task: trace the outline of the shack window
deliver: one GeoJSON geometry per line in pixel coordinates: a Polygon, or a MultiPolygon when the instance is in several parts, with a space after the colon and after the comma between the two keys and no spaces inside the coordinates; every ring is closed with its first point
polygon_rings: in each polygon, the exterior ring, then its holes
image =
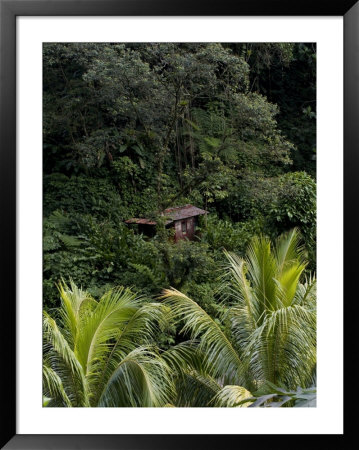
{"type": "Polygon", "coordinates": [[[181,225],[182,229],[182,233],[185,234],[186,234],[187,230],[187,223],[186,221],[182,221],[181,225]]]}

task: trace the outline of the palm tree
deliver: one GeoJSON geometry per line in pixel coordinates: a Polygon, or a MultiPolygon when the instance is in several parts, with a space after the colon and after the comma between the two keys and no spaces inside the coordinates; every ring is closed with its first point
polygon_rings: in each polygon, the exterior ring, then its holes
{"type": "Polygon", "coordinates": [[[168,365],[160,356],[158,350],[153,344],[158,327],[165,323],[166,309],[163,305],[152,303],[145,304],[128,289],[121,288],[109,291],[98,302],[72,282],[69,288],[64,282],[59,287],[62,302],[56,320],[44,311],[43,320],[43,342],[44,346],[43,371],[43,395],[51,399],[47,406],[89,407],[94,406],[165,406],[173,396],[173,386],[168,365]]]}
{"type": "Polygon", "coordinates": [[[312,385],[316,375],[316,302],[315,279],[310,276],[306,278],[303,274],[307,264],[304,257],[304,250],[300,245],[299,232],[295,229],[278,238],[273,246],[266,236],[255,237],[250,244],[245,258],[241,258],[232,253],[226,253],[228,263],[223,280],[222,293],[231,304],[220,323],[214,320],[194,301],[175,289],[164,290],[163,299],[179,322],[184,323],[182,332],[190,335],[190,340],[171,350],[164,356],[169,363],[182,370],[181,383],[189,377],[191,381],[185,383],[189,390],[187,397],[183,386],[181,402],[188,406],[192,396],[195,400],[200,384],[206,387],[208,394],[205,398],[206,405],[231,406],[239,405],[241,401],[267,382],[293,389],[312,385]]]}

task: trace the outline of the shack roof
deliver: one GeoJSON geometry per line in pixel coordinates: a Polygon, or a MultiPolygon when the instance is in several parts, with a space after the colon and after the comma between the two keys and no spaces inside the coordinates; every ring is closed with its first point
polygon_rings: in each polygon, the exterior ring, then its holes
{"type": "Polygon", "coordinates": [[[150,220],[152,219],[140,218],[133,218],[126,220],[125,223],[132,224],[132,223],[139,224],[152,225],[156,225],[156,221],[150,220]]]}
{"type": "MultiPolygon", "coordinates": [[[[178,207],[168,208],[162,211],[160,215],[167,218],[165,224],[167,225],[173,222],[196,216],[203,215],[208,213],[207,211],[196,207],[190,204],[178,207]]],[[[156,221],[151,219],[141,218],[132,218],[125,221],[126,223],[130,224],[132,223],[148,225],[156,225],[156,221]]]]}
{"type": "Polygon", "coordinates": [[[183,206],[165,209],[161,214],[163,216],[168,217],[173,220],[171,221],[176,221],[184,219],[191,217],[207,214],[207,211],[204,210],[189,204],[183,206]]]}

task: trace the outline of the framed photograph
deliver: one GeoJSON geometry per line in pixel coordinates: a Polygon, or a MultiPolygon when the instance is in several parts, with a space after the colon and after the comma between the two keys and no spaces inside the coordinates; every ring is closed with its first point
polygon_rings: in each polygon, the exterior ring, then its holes
{"type": "MultiPolygon", "coordinates": [[[[359,5],[355,1],[300,3],[262,1],[214,4],[184,1],[142,0],[36,1],[0,0],[0,143],[3,279],[3,338],[5,354],[2,448],[117,448],[122,449],[222,447],[241,442],[249,444],[271,441],[285,445],[294,437],[304,444],[309,440],[327,438],[341,446],[344,435],[344,287],[354,297],[354,268],[344,271],[344,250],[348,263],[356,248],[357,222],[355,211],[359,107],[358,56],[359,5]]],[[[354,315],[347,311],[347,328],[355,330],[354,315]]],[[[352,420],[346,418],[346,435],[352,420]]]]}

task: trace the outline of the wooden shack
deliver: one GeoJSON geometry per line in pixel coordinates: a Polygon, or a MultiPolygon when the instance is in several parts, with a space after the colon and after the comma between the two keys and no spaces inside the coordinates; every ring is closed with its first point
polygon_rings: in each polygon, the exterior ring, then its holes
{"type": "MultiPolygon", "coordinates": [[[[189,204],[183,206],[170,208],[164,210],[160,214],[165,220],[165,224],[166,228],[173,227],[175,231],[174,236],[175,243],[176,241],[183,239],[193,240],[195,236],[196,226],[198,222],[198,217],[207,214],[207,211],[206,211],[189,204]]],[[[152,219],[142,218],[132,218],[125,221],[128,224],[137,224],[139,231],[149,236],[153,236],[155,234],[156,226],[156,221],[152,219]]]]}

